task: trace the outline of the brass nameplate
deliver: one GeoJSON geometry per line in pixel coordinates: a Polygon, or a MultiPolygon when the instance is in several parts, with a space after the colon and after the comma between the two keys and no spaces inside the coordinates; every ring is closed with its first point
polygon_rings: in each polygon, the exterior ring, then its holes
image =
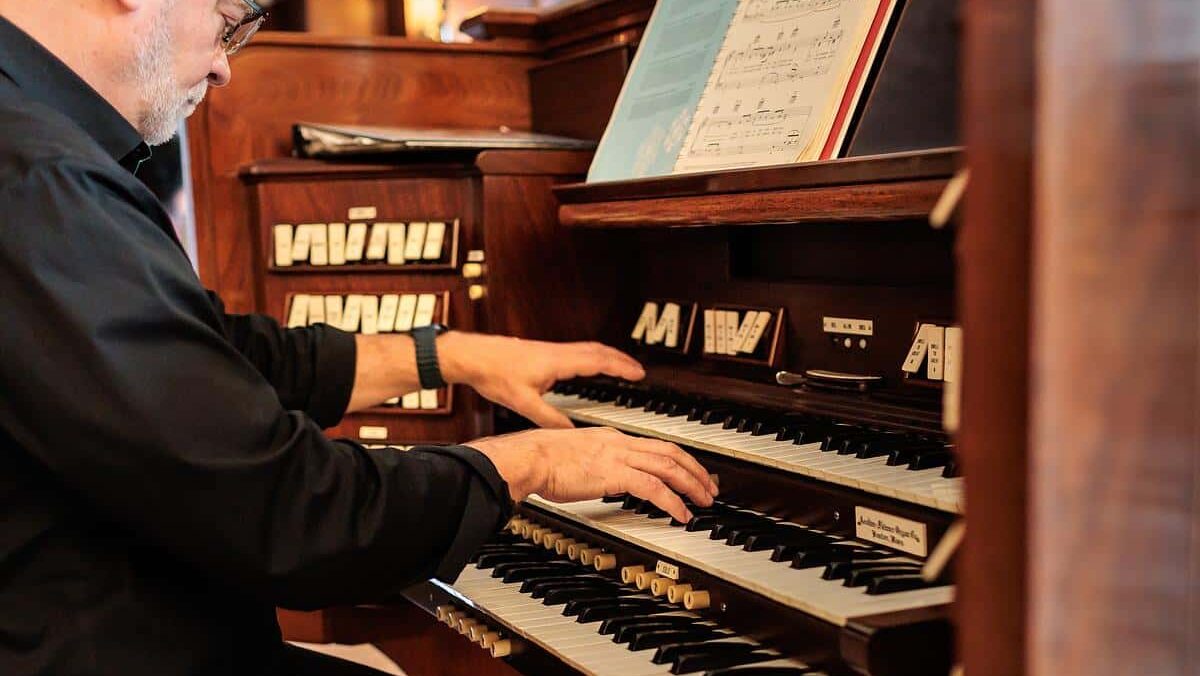
{"type": "Polygon", "coordinates": [[[856,536],[861,539],[889,547],[921,557],[928,556],[927,528],[925,524],[863,507],[856,507],[856,536]]]}

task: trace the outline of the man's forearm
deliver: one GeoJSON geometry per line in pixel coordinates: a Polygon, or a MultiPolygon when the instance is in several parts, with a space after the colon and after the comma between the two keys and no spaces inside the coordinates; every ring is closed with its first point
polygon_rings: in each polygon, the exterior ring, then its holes
{"type": "MultiPolygon", "coordinates": [[[[357,358],[354,384],[347,412],[353,412],[378,405],[388,399],[421,389],[416,364],[415,348],[411,336],[403,334],[360,335],[356,337],[357,358]]],[[[465,367],[459,353],[463,351],[458,344],[470,340],[470,334],[451,332],[438,337],[436,343],[439,354],[440,369],[445,381],[449,383],[465,383],[465,367]]]]}
{"type": "Polygon", "coordinates": [[[356,335],[357,357],[354,385],[347,412],[353,412],[377,405],[388,399],[420,389],[415,360],[415,351],[412,338],[407,335],[360,335],[356,335]]]}

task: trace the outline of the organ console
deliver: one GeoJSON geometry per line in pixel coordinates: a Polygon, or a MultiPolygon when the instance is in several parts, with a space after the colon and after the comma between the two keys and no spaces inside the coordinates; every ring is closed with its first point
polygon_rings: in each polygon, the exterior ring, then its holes
{"type": "MultiPolygon", "coordinates": [[[[291,121],[459,127],[506,126],[599,139],[654,0],[591,0],[542,15],[489,10],[466,21],[474,44],[438,46],[392,38],[349,39],[266,34],[236,58],[233,86],[215,93],[191,123],[200,209],[201,274],[238,309],[260,309],[296,326],[320,320],[363,332],[401,330],[433,316],[458,328],[549,339],[598,339],[629,350],[649,366],[644,383],[589,379],[558,383],[544,398],[580,425],[601,425],[676,443],[693,452],[720,481],[719,500],[683,524],[631,495],[557,505],[532,495],[452,584],[430,580],[371,607],[331,610],[320,616],[281,613],[292,638],[376,642],[413,675],[474,673],[937,675],[965,663],[970,674],[1024,674],[1031,526],[1026,524],[1029,324],[1032,52],[1027,9],[968,8],[962,19],[977,30],[962,84],[969,157],[956,147],[897,149],[894,138],[861,139],[857,147],[887,147],[888,153],[806,164],[585,184],[589,152],[489,151],[477,155],[335,163],[285,158],[291,121]],[[933,229],[927,219],[950,180],[969,160],[973,175],[966,224],[933,229]],[[950,544],[968,514],[973,524],[961,554],[950,544]],[[1011,88],[1002,95],[983,86],[999,69],[1011,88]]],[[[524,424],[464,391],[407,398],[354,417],[329,433],[377,443],[455,442],[524,424]]],[[[917,24],[936,24],[944,48],[952,3],[908,0],[917,24]]],[[[876,119],[912,97],[893,85],[868,103],[876,119]]],[[[898,54],[886,67],[917,74],[923,66],[898,54]]],[[[921,139],[942,138],[946,124],[927,124],[921,139]]],[[[957,88],[921,104],[954,105],[957,88]]],[[[910,31],[897,44],[921,46],[910,31]]]]}

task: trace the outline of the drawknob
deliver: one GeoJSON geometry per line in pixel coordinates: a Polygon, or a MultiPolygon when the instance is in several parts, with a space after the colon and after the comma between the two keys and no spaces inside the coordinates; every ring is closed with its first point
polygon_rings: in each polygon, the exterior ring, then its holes
{"type": "Polygon", "coordinates": [[[662,577],[656,573],[647,571],[638,574],[635,579],[635,585],[640,590],[644,590],[650,587],[651,583],[655,580],[662,577]]]}
{"type": "Polygon", "coordinates": [[[688,584],[675,584],[667,591],[668,601],[671,603],[683,603],[686,594],[692,590],[692,585],[688,584]]]}
{"type": "Polygon", "coordinates": [[[684,597],[684,606],[689,610],[696,610],[708,608],[710,604],[710,598],[707,591],[692,590],[687,592],[684,597]]]}
{"type": "Polygon", "coordinates": [[[666,595],[673,586],[675,586],[675,581],[665,577],[661,577],[653,580],[650,585],[651,593],[655,596],[661,596],[666,595]]]}
{"type": "Polygon", "coordinates": [[[616,555],[609,553],[603,553],[595,556],[593,562],[594,568],[598,571],[604,571],[614,569],[617,564],[616,555]]]}

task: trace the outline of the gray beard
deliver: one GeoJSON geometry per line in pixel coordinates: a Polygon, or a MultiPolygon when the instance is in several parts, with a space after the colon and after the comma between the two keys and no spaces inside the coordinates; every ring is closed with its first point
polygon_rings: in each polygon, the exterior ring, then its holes
{"type": "Polygon", "coordinates": [[[143,107],[136,123],[136,128],[147,144],[153,146],[163,144],[173,138],[183,119],[190,115],[206,94],[208,83],[204,80],[184,93],[172,70],[173,38],[169,25],[169,11],[175,2],[167,2],[152,32],[138,45],[129,76],[143,98],[143,107]]]}

